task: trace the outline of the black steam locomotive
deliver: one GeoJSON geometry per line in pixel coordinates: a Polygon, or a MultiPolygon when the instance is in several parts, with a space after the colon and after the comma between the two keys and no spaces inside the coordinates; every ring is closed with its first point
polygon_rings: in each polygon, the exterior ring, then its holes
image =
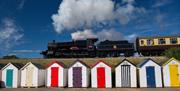
{"type": "Polygon", "coordinates": [[[139,55],[146,56],[159,56],[166,50],[173,47],[180,48],[180,36],[167,36],[165,37],[138,37],[136,40],[136,48],[134,47],[134,43],[130,43],[126,40],[114,41],[107,40],[99,42],[97,38],[91,38],[84,40],[74,40],[70,42],[56,42],[55,40],[51,42],[48,43],[48,49],[40,53],[46,58],[87,58],[102,57],[100,58],[107,57],[115,57],[124,56],[126,57],[133,56],[136,51],[139,55]]]}
{"type": "Polygon", "coordinates": [[[134,52],[134,44],[129,42],[125,40],[119,41],[111,41],[107,40],[100,42],[96,44],[96,42],[99,40],[96,38],[88,38],[90,39],[82,40],[74,40],[70,42],[56,42],[54,39],[53,41],[48,43],[48,49],[42,52],[41,54],[46,58],[86,58],[91,57],[89,58],[98,57],[117,57],[121,55],[128,56],[132,56],[134,52]]]}

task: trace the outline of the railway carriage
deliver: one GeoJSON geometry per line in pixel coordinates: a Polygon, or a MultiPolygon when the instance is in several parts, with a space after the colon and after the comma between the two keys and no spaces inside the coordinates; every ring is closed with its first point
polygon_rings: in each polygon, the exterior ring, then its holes
{"type": "Polygon", "coordinates": [[[158,56],[162,55],[163,52],[168,49],[173,48],[180,48],[180,36],[169,36],[159,37],[153,36],[155,37],[138,37],[136,40],[136,48],[139,54],[143,55],[144,56],[158,56]]]}

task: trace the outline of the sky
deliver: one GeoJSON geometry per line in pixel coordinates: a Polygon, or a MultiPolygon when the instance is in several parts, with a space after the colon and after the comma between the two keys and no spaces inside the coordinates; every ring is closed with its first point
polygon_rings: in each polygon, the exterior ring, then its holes
{"type": "Polygon", "coordinates": [[[136,37],[149,36],[169,36],[180,35],[180,0],[0,0],[0,57],[7,55],[16,55],[22,58],[42,58],[42,55],[40,55],[40,52],[47,49],[47,43],[50,41],[55,40],[60,42],[67,41],[90,38],[97,37],[101,41],[108,39],[109,40],[127,40],[133,43],[136,37]]]}

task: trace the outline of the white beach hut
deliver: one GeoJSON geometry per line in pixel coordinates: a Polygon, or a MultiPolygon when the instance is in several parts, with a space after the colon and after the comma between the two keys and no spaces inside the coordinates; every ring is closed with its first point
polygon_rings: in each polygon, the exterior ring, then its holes
{"type": "Polygon", "coordinates": [[[180,61],[176,60],[178,59],[172,58],[170,59],[166,62],[164,63],[162,67],[163,67],[163,75],[164,87],[180,87],[180,61]]]}
{"type": "Polygon", "coordinates": [[[112,67],[103,61],[101,61],[97,62],[93,67],[92,65],[91,74],[91,84],[93,88],[111,88],[112,86],[112,72],[111,74],[112,70],[111,72],[112,67]]]}
{"type": "Polygon", "coordinates": [[[89,66],[88,66],[84,63],[81,61],[78,60],[76,61],[69,67],[68,72],[68,87],[80,88],[83,87],[88,87],[90,82],[89,83],[90,77],[90,70],[89,66]]]}
{"type": "Polygon", "coordinates": [[[38,64],[29,62],[30,63],[28,63],[23,67],[21,69],[21,87],[34,87],[38,88],[36,87],[44,86],[45,84],[45,70],[42,68],[44,67],[38,64]]]}
{"type": "Polygon", "coordinates": [[[162,87],[162,79],[161,66],[151,59],[149,59],[151,58],[147,59],[139,64],[138,63],[139,75],[139,83],[140,87],[148,87],[152,88],[157,87],[162,87]]]}
{"type": "Polygon", "coordinates": [[[115,68],[115,75],[116,87],[137,87],[137,73],[136,75],[137,71],[136,66],[132,63],[126,59],[123,60],[123,61],[118,64],[115,68]]]}
{"type": "Polygon", "coordinates": [[[7,88],[16,88],[20,86],[20,77],[21,77],[19,69],[24,66],[22,64],[12,63],[8,63],[7,65],[2,68],[2,81],[1,86],[7,88]]]}
{"type": "Polygon", "coordinates": [[[65,87],[67,84],[67,70],[64,64],[60,62],[56,61],[54,61],[49,64],[48,65],[46,69],[46,86],[49,87],[65,87]]]}

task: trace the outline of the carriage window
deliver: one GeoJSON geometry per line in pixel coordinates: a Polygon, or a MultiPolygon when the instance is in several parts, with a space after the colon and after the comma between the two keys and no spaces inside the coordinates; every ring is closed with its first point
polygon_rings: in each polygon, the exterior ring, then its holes
{"type": "Polygon", "coordinates": [[[153,40],[149,39],[148,41],[147,39],[147,45],[149,46],[153,45],[153,40]]]}
{"type": "Polygon", "coordinates": [[[171,44],[177,44],[177,38],[171,38],[170,41],[171,44]]]}
{"type": "Polygon", "coordinates": [[[143,39],[142,41],[141,39],[141,45],[145,44],[144,43],[143,39]]]}
{"type": "Polygon", "coordinates": [[[160,38],[162,39],[159,39],[158,44],[166,44],[166,42],[164,38],[160,38]]]}

